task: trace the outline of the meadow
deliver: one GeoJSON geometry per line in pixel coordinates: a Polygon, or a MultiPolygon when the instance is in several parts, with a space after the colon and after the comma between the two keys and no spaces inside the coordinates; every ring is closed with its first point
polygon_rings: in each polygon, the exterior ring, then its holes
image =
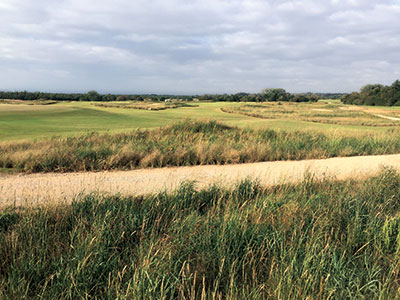
{"type": "MultiPolygon", "coordinates": [[[[393,170],[385,169],[377,176],[362,180],[337,181],[331,178],[316,180],[311,175],[299,183],[262,187],[258,182],[247,180],[229,187],[216,185],[197,191],[194,181],[183,183],[179,189],[169,193],[163,191],[145,196],[130,196],[95,194],[80,195],[63,203],[50,203],[40,206],[8,206],[0,211],[0,299],[314,299],[400,299],[400,174],[393,170]]],[[[141,103],[44,103],[37,105],[22,103],[0,103],[0,173],[89,171],[211,164],[224,164],[279,160],[294,160],[359,155],[400,153],[400,130],[398,121],[386,119],[375,115],[395,116],[399,111],[394,108],[366,107],[361,111],[334,101],[315,103],[192,103],[184,105],[141,103]]]]}
{"type": "Polygon", "coordinates": [[[313,104],[305,103],[282,102],[280,103],[244,104],[239,106],[222,108],[223,111],[229,113],[235,113],[262,119],[281,119],[302,121],[325,124],[346,125],[351,125],[371,127],[383,126],[392,127],[400,126],[400,121],[382,117],[382,113],[388,117],[395,117],[399,114],[398,110],[379,109],[370,107],[343,106],[340,102],[330,101],[332,102],[322,102],[313,104]]]}
{"type": "Polygon", "coordinates": [[[316,103],[187,103],[183,102],[167,103],[137,102],[73,103],[44,103],[47,105],[0,104],[0,172],[69,172],[73,171],[128,170],[140,168],[155,167],[243,163],[280,160],[298,160],[347,156],[400,153],[400,122],[376,116],[374,111],[355,111],[355,106],[345,106],[336,100],[316,103]]]}
{"type": "Polygon", "coordinates": [[[385,133],[356,136],[345,136],[335,133],[330,135],[311,131],[280,131],[269,129],[243,129],[236,127],[232,127],[213,121],[193,121],[187,120],[152,130],[136,130],[126,133],[103,134],[95,133],[74,137],[56,138],[0,145],[0,169],[30,172],[73,172],[77,171],[128,170],[143,168],[155,168],[171,166],[184,166],[245,163],[284,160],[295,160],[379,154],[394,154],[400,152],[400,129],[389,129],[385,133]]]}
{"type": "MultiPolygon", "coordinates": [[[[385,132],[386,128],[396,127],[399,122],[385,128],[377,126],[353,125],[329,124],[321,122],[314,122],[301,120],[294,118],[282,117],[265,119],[256,117],[248,116],[235,111],[247,103],[218,102],[212,103],[197,102],[189,103],[190,107],[179,107],[174,109],[154,110],[127,109],[122,107],[103,107],[107,106],[118,106],[118,103],[61,102],[49,105],[33,105],[0,103],[0,142],[9,141],[34,140],[58,136],[62,137],[75,136],[92,132],[111,133],[127,132],[136,129],[152,129],[166,125],[170,125],[178,121],[189,118],[202,121],[215,120],[224,124],[241,128],[282,130],[284,131],[309,130],[326,133],[337,132],[347,135],[380,132],[385,132]],[[233,110],[234,113],[223,112],[222,110],[233,110]]],[[[316,115],[322,113],[312,109],[319,109],[323,106],[330,105],[336,106],[341,105],[334,101],[307,104],[299,104],[303,111],[309,111],[316,115]]],[[[384,111],[379,113],[396,116],[400,112],[400,108],[379,108],[384,111]]],[[[124,105],[143,105],[143,103],[137,104],[128,103],[124,105]]],[[[387,123],[385,119],[381,118],[378,121],[387,123]]],[[[278,108],[283,105],[271,104],[278,108]]],[[[248,105],[255,105],[255,103],[248,103],[248,105]]],[[[377,107],[370,107],[370,109],[377,109],[377,107]]]]}
{"type": "Polygon", "coordinates": [[[185,183],[172,194],[160,193],[143,197],[102,196],[94,194],[75,199],[71,205],[54,205],[43,207],[10,207],[0,212],[0,299],[395,299],[399,299],[400,245],[400,176],[392,170],[384,170],[380,175],[366,180],[341,182],[330,180],[316,181],[311,177],[298,184],[282,185],[264,189],[255,182],[245,181],[237,184],[231,189],[215,186],[197,192],[191,183],[185,183]]]}
{"type": "Polygon", "coordinates": [[[119,102],[115,101],[113,102],[93,103],[94,106],[110,108],[116,108],[135,109],[152,111],[156,111],[186,107],[199,107],[199,105],[194,104],[190,104],[182,101],[166,102],[158,102],[144,101],[140,102],[134,101],[127,101],[119,102]]]}

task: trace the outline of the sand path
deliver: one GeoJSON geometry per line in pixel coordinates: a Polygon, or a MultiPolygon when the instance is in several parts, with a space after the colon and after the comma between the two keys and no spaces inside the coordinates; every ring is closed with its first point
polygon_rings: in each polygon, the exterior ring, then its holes
{"type": "Polygon", "coordinates": [[[334,177],[338,179],[357,178],[364,177],[378,173],[385,166],[400,170],[400,154],[391,155],[368,156],[296,161],[281,161],[219,166],[210,165],[204,166],[163,168],[159,169],[144,169],[128,171],[69,173],[57,173],[5,175],[0,176],[0,206],[15,204],[22,205],[39,204],[53,202],[68,202],[79,193],[102,192],[114,194],[119,193],[123,195],[134,195],[154,193],[164,190],[168,191],[174,189],[183,181],[194,180],[199,188],[215,183],[229,185],[246,178],[256,178],[264,185],[271,185],[283,182],[296,182],[302,180],[305,175],[313,174],[316,178],[329,177],[334,177]]]}
{"type": "Polygon", "coordinates": [[[395,121],[400,121],[400,118],[387,116],[378,114],[373,114],[373,115],[383,118],[395,121]]]}

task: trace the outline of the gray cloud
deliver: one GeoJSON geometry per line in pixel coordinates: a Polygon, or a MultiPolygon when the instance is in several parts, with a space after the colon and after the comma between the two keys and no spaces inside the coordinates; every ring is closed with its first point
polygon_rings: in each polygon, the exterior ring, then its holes
{"type": "Polygon", "coordinates": [[[400,23],[400,1],[334,0],[328,1],[306,0],[291,1],[263,0],[165,0],[116,0],[111,2],[104,0],[64,0],[60,1],[40,0],[2,0],[0,4],[0,67],[0,89],[17,90],[24,89],[50,91],[84,91],[95,89],[101,92],[200,93],[216,93],[245,91],[256,92],[266,87],[282,87],[292,92],[313,91],[353,91],[365,84],[378,82],[388,84],[400,77],[400,23]]]}

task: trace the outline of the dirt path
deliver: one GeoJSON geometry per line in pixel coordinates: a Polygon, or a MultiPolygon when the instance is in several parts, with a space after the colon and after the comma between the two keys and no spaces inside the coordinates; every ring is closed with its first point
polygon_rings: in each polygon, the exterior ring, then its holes
{"type": "Polygon", "coordinates": [[[400,118],[387,116],[378,114],[373,114],[373,115],[383,118],[395,121],[400,121],[400,118]]]}
{"type": "Polygon", "coordinates": [[[7,175],[0,177],[0,206],[13,204],[24,205],[65,201],[69,202],[78,193],[102,192],[127,195],[152,193],[176,188],[182,181],[195,180],[199,188],[214,183],[230,185],[242,179],[249,178],[257,178],[264,185],[271,185],[283,182],[296,182],[303,179],[306,174],[313,174],[317,179],[325,176],[334,177],[338,179],[357,178],[375,174],[385,165],[400,170],[400,154],[389,155],[354,157],[299,161],[283,161],[233,165],[212,166],[179,167],[156,169],[145,169],[130,171],[71,173],[53,174],[55,173],[22,175],[7,175]]]}

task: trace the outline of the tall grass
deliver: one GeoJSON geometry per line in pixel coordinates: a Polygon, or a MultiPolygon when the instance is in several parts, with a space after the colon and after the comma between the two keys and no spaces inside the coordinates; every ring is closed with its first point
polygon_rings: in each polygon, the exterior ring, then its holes
{"type": "Polygon", "coordinates": [[[193,121],[184,121],[173,125],[150,131],[139,130],[128,133],[102,135],[95,133],[78,137],[58,138],[33,142],[3,144],[0,148],[0,168],[12,168],[30,172],[59,172],[141,168],[154,167],[242,163],[281,160],[294,160],[343,156],[381,154],[391,154],[400,152],[400,135],[398,130],[391,129],[384,133],[355,136],[341,136],[340,133],[328,135],[310,131],[287,132],[283,131],[242,129],[231,127],[212,121],[207,122],[193,121]]]}
{"type": "Polygon", "coordinates": [[[119,108],[132,109],[147,110],[156,111],[186,107],[198,107],[198,105],[186,103],[187,102],[181,102],[177,101],[164,103],[165,102],[152,102],[147,101],[143,102],[116,102],[118,103],[112,102],[91,103],[92,105],[100,107],[113,108],[119,108]]]}
{"type": "Polygon", "coordinates": [[[297,185],[284,185],[262,190],[255,182],[244,181],[229,191],[216,186],[197,192],[189,182],[172,194],[160,193],[154,196],[123,198],[116,196],[91,195],[76,200],[69,206],[26,209],[9,207],[0,214],[0,299],[392,299],[399,298],[400,279],[400,176],[389,169],[378,176],[364,181],[335,182],[331,181],[316,182],[311,178],[297,185]]]}
{"type": "MultiPolygon", "coordinates": [[[[344,107],[337,104],[330,104],[320,103],[316,104],[296,103],[269,103],[265,104],[246,104],[235,107],[227,107],[221,108],[222,112],[240,114],[253,117],[265,119],[284,119],[297,120],[309,122],[328,124],[365,126],[377,126],[398,127],[400,122],[394,120],[390,120],[377,116],[375,111],[361,110],[359,109],[353,110],[349,107],[344,107]]],[[[385,114],[388,112],[386,111],[381,112],[385,114]]]]}

